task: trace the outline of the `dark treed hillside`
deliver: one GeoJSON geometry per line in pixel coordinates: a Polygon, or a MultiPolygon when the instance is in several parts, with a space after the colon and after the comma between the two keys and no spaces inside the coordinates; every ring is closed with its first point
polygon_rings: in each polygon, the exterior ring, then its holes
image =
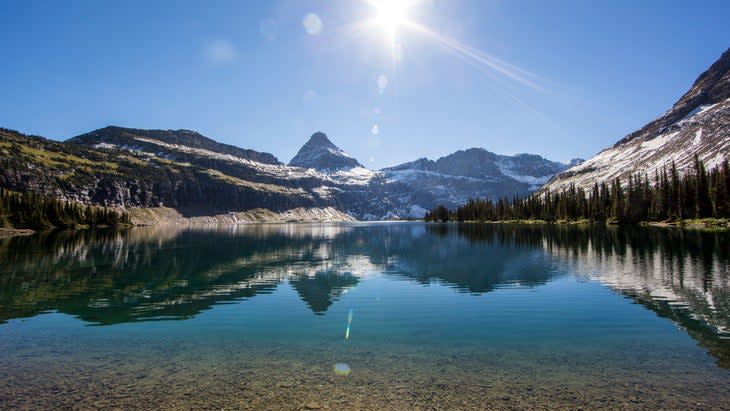
{"type": "Polygon", "coordinates": [[[552,191],[523,198],[502,199],[497,201],[474,199],[453,211],[441,206],[425,214],[425,221],[495,221],[516,220],[579,221],[629,223],[645,221],[673,221],[695,218],[730,218],[730,167],[726,159],[720,166],[708,171],[702,162],[695,156],[694,165],[690,171],[681,176],[674,164],[650,176],[639,174],[632,176],[625,188],[617,178],[609,183],[595,183],[590,192],[572,185],[558,192],[552,191]]]}
{"type": "Polygon", "coordinates": [[[122,213],[112,209],[96,206],[85,205],[42,196],[34,193],[21,193],[13,192],[0,188],[0,228],[39,228],[62,227],[72,227],[80,225],[97,226],[111,226],[123,224],[131,224],[130,216],[126,213],[122,213]]]}

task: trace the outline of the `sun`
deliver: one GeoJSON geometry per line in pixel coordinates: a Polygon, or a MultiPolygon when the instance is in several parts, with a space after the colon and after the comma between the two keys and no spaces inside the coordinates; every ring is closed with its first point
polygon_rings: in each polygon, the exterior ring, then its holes
{"type": "Polygon", "coordinates": [[[376,24],[385,28],[390,36],[394,35],[397,30],[408,22],[407,11],[417,2],[414,0],[369,0],[368,3],[374,7],[376,12],[375,21],[376,24]]]}
{"type": "Polygon", "coordinates": [[[389,29],[395,30],[405,22],[406,18],[406,12],[408,8],[408,2],[404,0],[381,0],[379,1],[373,1],[372,4],[376,9],[377,14],[376,17],[376,21],[389,29]]]}

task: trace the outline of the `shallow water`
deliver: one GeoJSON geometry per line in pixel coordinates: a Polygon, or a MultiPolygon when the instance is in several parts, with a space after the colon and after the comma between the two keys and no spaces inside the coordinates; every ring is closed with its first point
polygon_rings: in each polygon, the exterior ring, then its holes
{"type": "Polygon", "coordinates": [[[182,409],[730,409],[730,240],[728,234],[645,228],[597,228],[497,225],[426,225],[418,223],[370,224],[262,225],[204,229],[150,228],[45,233],[0,242],[0,409],[85,409],[112,408],[182,409]]]}

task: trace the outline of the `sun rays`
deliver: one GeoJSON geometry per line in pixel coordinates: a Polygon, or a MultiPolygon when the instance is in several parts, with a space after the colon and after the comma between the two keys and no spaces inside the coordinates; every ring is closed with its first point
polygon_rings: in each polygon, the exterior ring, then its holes
{"type": "Polygon", "coordinates": [[[414,20],[409,16],[409,12],[422,4],[423,0],[365,0],[374,10],[374,16],[358,23],[356,27],[360,30],[384,34],[393,60],[393,64],[397,64],[402,58],[402,43],[399,37],[400,32],[407,31],[424,37],[464,59],[493,81],[504,80],[537,90],[543,90],[538,84],[539,78],[534,74],[514,65],[438,32],[414,20]]]}

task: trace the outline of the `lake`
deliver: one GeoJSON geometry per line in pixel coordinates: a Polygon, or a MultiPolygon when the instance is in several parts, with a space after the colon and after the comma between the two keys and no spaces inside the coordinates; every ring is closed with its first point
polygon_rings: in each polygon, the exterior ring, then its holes
{"type": "Polygon", "coordinates": [[[121,230],[58,231],[0,240],[0,409],[9,409],[380,409],[730,409],[730,234],[645,227],[609,227],[396,223],[348,223],[344,224],[274,224],[211,228],[156,227],[121,230]]]}

